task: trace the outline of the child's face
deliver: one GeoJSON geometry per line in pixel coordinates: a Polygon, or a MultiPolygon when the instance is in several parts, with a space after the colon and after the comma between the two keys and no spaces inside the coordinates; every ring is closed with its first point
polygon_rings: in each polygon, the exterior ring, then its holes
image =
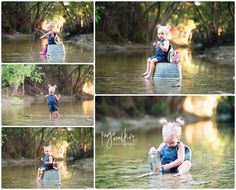
{"type": "Polygon", "coordinates": [[[176,146],[179,139],[178,137],[165,137],[163,138],[165,145],[166,143],[167,147],[175,147],[176,146]]]}
{"type": "Polygon", "coordinates": [[[166,34],[164,30],[163,29],[159,29],[158,32],[158,38],[161,40],[166,38],[166,34]]]}
{"type": "Polygon", "coordinates": [[[44,150],[45,155],[48,156],[49,154],[49,150],[44,150]]]}

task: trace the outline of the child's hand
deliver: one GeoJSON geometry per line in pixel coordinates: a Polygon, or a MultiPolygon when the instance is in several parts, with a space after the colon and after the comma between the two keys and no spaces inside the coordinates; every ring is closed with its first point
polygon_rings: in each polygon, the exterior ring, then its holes
{"type": "Polygon", "coordinates": [[[41,158],[41,161],[43,161],[43,158],[41,158]]]}
{"type": "Polygon", "coordinates": [[[153,44],[154,48],[156,46],[156,42],[154,42],[153,44]]]}
{"type": "Polygon", "coordinates": [[[160,41],[157,41],[156,44],[156,46],[159,46],[160,45],[160,41]]]}
{"type": "Polygon", "coordinates": [[[171,169],[170,164],[164,164],[166,165],[162,165],[161,167],[163,170],[167,170],[171,169]]]}

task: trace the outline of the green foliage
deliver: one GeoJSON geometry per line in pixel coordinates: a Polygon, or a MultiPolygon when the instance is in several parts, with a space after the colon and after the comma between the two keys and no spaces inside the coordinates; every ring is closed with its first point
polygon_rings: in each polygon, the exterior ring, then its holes
{"type": "Polygon", "coordinates": [[[17,93],[13,94],[14,93],[8,93],[9,91],[12,92],[12,87],[16,86],[20,88],[24,88],[25,93],[31,96],[40,92],[47,93],[47,88],[48,84],[56,84],[58,88],[57,87],[57,91],[61,94],[68,95],[81,95],[83,92],[83,86],[88,82],[93,83],[94,77],[94,70],[93,65],[13,65],[10,64],[2,66],[2,93],[4,94],[17,95],[17,93]]]}
{"type": "Polygon", "coordinates": [[[99,22],[101,21],[101,17],[102,11],[106,8],[104,6],[100,6],[98,3],[95,8],[95,23],[98,24],[99,24],[99,22]]]}
{"type": "Polygon", "coordinates": [[[183,36],[185,34],[183,29],[191,19],[197,27],[194,31],[194,38],[197,42],[210,43],[215,43],[225,39],[222,39],[225,34],[230,34],[232,38],[234,34],[234,2],[196,2],[96,2],[96,30],[99,34],[100,39],[95,39],[99,41],[110,39],[112,39],[117,42],[124,41],[128,41],[140,42],[153,41],[156,37],[156,24],[165,24],[169,23],[173,26],[178,26],[180,31],[183,31],[183,36]],[[103,39],[101,34],[104,34],[103,39]]]}
{"type": "Polygon", "coordinates": [[[107,117],[115,117],[113,118],[128,117],[133,118],[142,117],[146,115],[157,116],[169,115],[171,113],[179,112],[179,110],[183,104],[185,97],[130,97],[96,97],[96,120],[102,120],[107,117]]]}
{"type": "Polygon", "coordinates": [[[69,146],[67,149],[68,152],[70,152],[70,156],[72,156],[78,159],[78,154],[82,154],[83,157],[90,156],[88,152],[93,150],[93,128],[35,128],[37,127],[31,128],[11,128],[7,127],[2,129],[2,151],[8,154],[14,159],[18,157],[33,158],[41,156],[43,146],[62,144],[65,140],[69,146]]]}
{"type": "Polygon", "coordinates": [[[32,64],[33,65],[23,65],[21,64],[17,65],[5,64],[7,65],[2,65],[2,87],[5,87],[9,85],[16,85],[18,86],[23,84],[25,79],[27,78],[33,81],[40,83],[42,82],[42,78],[43,74],[37,66],[32,64]]]}
{"type": "Polygon", "coordinates": [[[93,2],[3,2],[2,5],[2,30],[7,33],[11,32],[15,32],[32,33],[34,30],[34,28],[41,28],[41,24],[47,19],[52,19],[58,16],[63,16],[66,21],[65,25],[70,25],[70,30],[74,32],[78,32],[76,26],[79,19],[83,19],[84,23],[84,27],[87,28],[91,27],[91,23],[93,23],[93,2]]]}

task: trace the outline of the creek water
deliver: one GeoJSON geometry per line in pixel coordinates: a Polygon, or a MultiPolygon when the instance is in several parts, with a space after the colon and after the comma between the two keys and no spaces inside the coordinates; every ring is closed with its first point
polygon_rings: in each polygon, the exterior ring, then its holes
{"type": "Polygon", "coordinates": [[[50,125],[79,126],[89,126],[93,125],[94,105],[94,100],[86,100],[82,101],[60,102],[59,105],[59,109],[60,119],[50,119],[49,116],[48,107],[46,102],[37,103],[33,103],[29,105],[25,106],[20,105],[18,106],[2,106],[2,125],[30,125],[28,126],[37,125],[50,125]]]}
{"type": "Polygon", "coordinates": [[[189,174],[176,177],[171,176],[174,174],[161,174],[139,178],[137,177],[150,171],[149,167],[148,156],[149,148],[153,146],[158,147],[162,141],[161,131],[161,127],[153,129],[146,129],[142,128],[138,129],[134,127],[125,125],[125,121],[123,121],[124,125],[119,129],[116,130],[109,128],[110,123],[108,124],[104,123],[101,131],[96,131],[96,188],[103,188],[171,188],[234,188],[234,127],[229,124],[222,126],[218,125],[212,120],[188,124],[184,127],[182,137],[182,142],[189,146],[192,151],[192,166],[189,174]]]}
{"type": "Polygon", "coordinates": [[[73,189],[78,188],[82,189],[87,188],[93,188],[94,183],[93,174],[93,159],[84,159],[86,160],[83,165],[79,164],[67,164],[65,162],[62,166],[60,170],[61,176],[61,182],[60,184],[54,183],[42,183],[44,182],[36,183],[35,181],[37,173],[38,165],[16,166],[14,166],[2,167],[2,187],[5,188],[75,188],[73,189]]]}
{"type": "Polygon", "coordinates": [[[47,42],[47,40],[32,40],[26,39],[28,40],[3,40],[2,43],[2,62],[5,63],[11,63],[9,62],[18,63],[92,63],[93,61],[93,48],[88,48],[71,44],[67,42],[64,42],[64,44],[66,55],[64,56],[49,57],[45,56],[42,56],[38,53],[40,53],[47,42]]]}
{"type": "Polygon", "coordinates": [[[164,80],[160,81],[154,80],[146,80],[142,77],[140,75],[146,71],[146,59],[153,53],[141,51],[142,52],[116,53],[96,54],[96,93],[101,94],[218,94],[227,93],[234,94],[234,67],[210,62],[200,58],[199,55],[193,55],[190,49],[179,49],[182,71],[182,81],[168,81],[164,80]],[[180,88],[172,84],[181,82],[180,88]]]}

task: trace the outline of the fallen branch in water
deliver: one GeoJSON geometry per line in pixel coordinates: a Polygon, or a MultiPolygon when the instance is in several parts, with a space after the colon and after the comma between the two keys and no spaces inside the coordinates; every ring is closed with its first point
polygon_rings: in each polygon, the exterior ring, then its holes
{"type": "Polygon", "coordinates": [[[160,173],[161,172],[148,172],[150,173],[146,173],[139,176],[136,178],[140,178],[150,176],[156,175],[160,173]]]}

